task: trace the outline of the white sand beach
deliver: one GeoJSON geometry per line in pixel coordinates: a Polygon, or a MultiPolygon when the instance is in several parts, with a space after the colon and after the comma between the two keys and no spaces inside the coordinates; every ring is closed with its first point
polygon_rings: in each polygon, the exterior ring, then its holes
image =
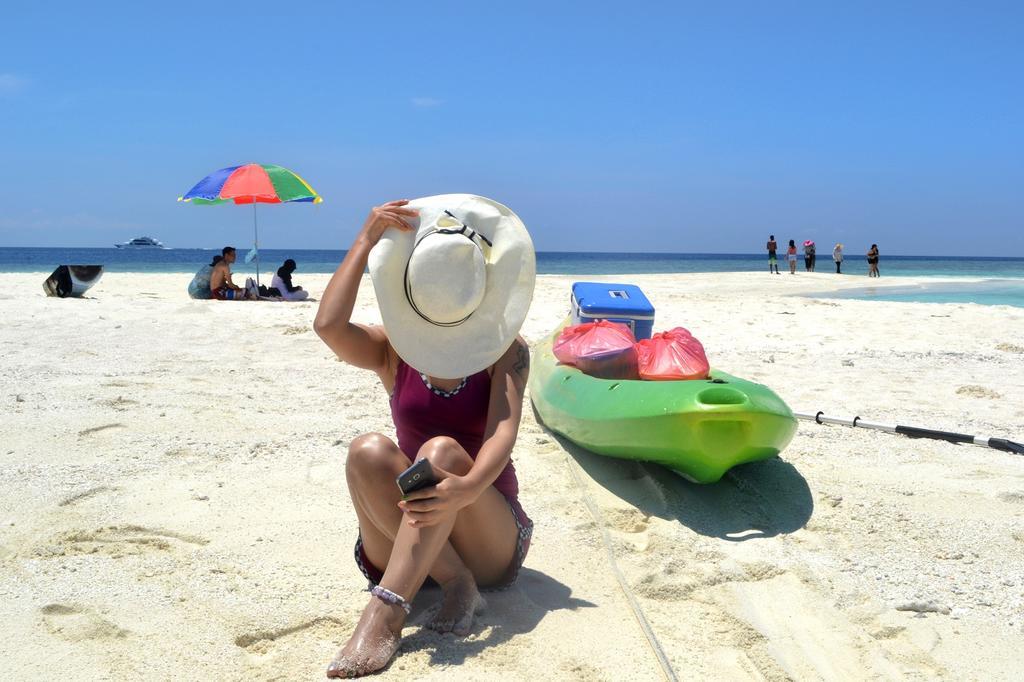
{"type": "MultiPolygon", "coordinates": [[[[311,330],[317,303],[227,303],[187,299],[188,275],[107,273],[83,300],[46,298],[40,286],[47,273],[0,274],[0,656],[4,680],[317,680],[366,604],[365,581],[351,559],[357,524],[344,483],[343,465],[349,440],[366,431],[392,432],[386,394],[373,375],[338,363],[311,330]]],[[[437,635],[421,626],[436,591],[421,592],[398,658],[378,679],[545,680],[659,680],[663,672],[616,579],[601,537],[606,527],[617,564],[679,679],[797,680],[919,679],[1017,680],[1024,666],[1024,458],[984,448],[803,423],[781,458],[736,468],[716,485],[699,486],[660,469],[567,450],[527,412],[514,454],[524,506],[537,525],[524,572],[515,587],[489,596],[489,606],[468,639],[437,635]]],[[[605,277],[640,284],[657,307],[656,328],[684,325],[703,341],[713,366],[769,385],[794,408],[1016,439],[1024,438],[1024,309],[966,304],[909,304],[787,296],[867,283],[864,277],[806,274],[736,273],[605,277]]],[[[534,344],[565,316],[572,276],[541,276],[523,335],[534,344]]],[[[367,323],[379,319],[367,278],[354,317],[367,323]]],[[[318,298],[329,276],[305,274],[299,281],[318,298]]]]}

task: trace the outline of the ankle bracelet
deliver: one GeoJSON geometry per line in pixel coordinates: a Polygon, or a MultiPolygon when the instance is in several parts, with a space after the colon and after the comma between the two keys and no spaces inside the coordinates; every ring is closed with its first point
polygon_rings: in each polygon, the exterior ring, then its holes
{"type": "Polygon", "coordinates": [[[371,595],[390,605],[395,605],[401,607],[408,615],[411,611],[411,605],[408,601],[398,594],[376,584],[370,591],[371,595]]]}

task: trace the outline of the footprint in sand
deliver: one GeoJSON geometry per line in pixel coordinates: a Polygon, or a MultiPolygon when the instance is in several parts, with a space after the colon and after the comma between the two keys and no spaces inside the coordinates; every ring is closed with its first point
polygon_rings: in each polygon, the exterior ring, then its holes
{"type": "Polygon", "coordinates": [[[97,486],[80,492],[74,493],[66,497],[59,502],[58,506],[62,507],[72,505],[97,495],[107,492],[113,492],[119,490],[119,488],[107,486],[97,486]]]}
{"type": "Polygon", "coordinates": [[[120,412],[126,411],[135,405],[140,405],[138,401],[127,399],[122,396],[116,398],[100,401],[101,404],[120,412]]]}
{"type": "Polygon", "coordinates": [[[777,663],[767,649],[765,636],[747,623],[728,614],[711,608],[703,619],[713,631],[718,639],[720,646],[712,658],[730,674],[723,678],[774,680],[784,680],[788,681],[793,679],[777,663]]]}
{"type": "Polygon", "coordinates": [[[1001,399],[1002,395],[992,390],[980,385],[965,385],[959,387],[956,391],[957,395],[962,395],[979,398],[996,399],[1001,399]]]}
{"type": "Polygon", "coordinates": [[[104,618],[92,610],[75,606],[55,603],[44,606],[40,609],[44,624],[51,633],[63,639],[73,642],[88,640],[111,639],[119,639],[127,637],[130,633],[104,618]]]}
{"type": "Polygon", "coordinates": [[[154,386],[153,382],[143,381],[129,381],[121,379],[114,379],[114,380],[102,383],[101,386],[115,388],[131,388],[135,389],[140,388],[145,388],[154,386]]]}
{"type": "Polygon", "coordinates": [[[93,434],[110,429],[117,428],[125,428],[125,425],[120,423],[113,423],[89,428],[83,430],[78,433],[79,437],[93,434]]]}
{"type": "Polygon", "coordinates": [[[679,601],[693,598],[703,601],[705,597],[695,594],[703,590],[733,583],[752,583],[769,580],[783,574],[784,570],[777,566],[764,562],[755,562],[731,568],[721,565],[696,564],[704,567],[694,571],[689,564],[682,563],[674,567],[670,565],[644,575],[634,587],[637,594],[659,601],[679,601]]]}
{"type": "Polygon", "coordinates": [[[606,523],[610,528],[621,532],[630,533],[641,533],[647,530],[649,526],[650,515],[644,513],[633,507],[626,508],[615,508],[603,510],[604,519],[606,523]]]}
{"type": "Polygon", "coordinates": [[[163,454],[168,457],[179,458],[199,457],[200,453],[193,449],[186,447],[176,447],[165,450],[163,454]]]}
{"type": "Polygon", "coordinates": [[[180,549],[185,545],[203,546],[209,542],[203,538],[165,530],[148,528],[132,525],[106,527],[89,531],[73,531],[60,534],[45,546],[38,549],[35,555],[46,558],[87,554],[101,554],[116,558],[150,552],[169,551],[180,549]]]}
{"type": "Polygon", "coordinates": [[[337,484],[340,468],[336,462],[332,461],[323,462],[323,461],[311,460],[307,463],[305,481],[308,484],[333,488],[337,484]]]}
{"type": "Polygon", "coordinates": [[[899,679],[907,667],[928,672],[927,676],[943,676],[945,671],[899,627],[881,627],[876,623],[859,624],[838,608],[827,595],[817,591],[791,573],[783,572],[767,580],[752,582],[730,582],[707,591],[706,596],[745,629],[752,628],[761,636],[747,651],[751,659],[779,669],[790,679],[899,679]]]}
{"type": "Polygon", "coordinates": [[[870,635],[877,640],[883,640],[892,639],[902,634],[907,628],[900,626],[882,626],[870,633],[870,635]]]}
{"type": "Polygon", "coordinates": [[[293,649],[297,646],[292,640],[294,636],[300,636],[304,639],[320,640],[329,643],[333,648],[339,642],[344,642],[352,627],[352,622],[340,618],[325,616],[287,627],[273,630],[259,631],[239,635],[234,641],[235,645],[251,654],[262,656],[272,654],[279,648],[293,649]]]}
{"type": "Polygon", "coordinates": [[[596,682],[613,679],[596,667],[588,663],[575,660],[571,660],[561,664],[559,670],[560,674],[558,679],[577,680],[589,682],[596,682]]]}

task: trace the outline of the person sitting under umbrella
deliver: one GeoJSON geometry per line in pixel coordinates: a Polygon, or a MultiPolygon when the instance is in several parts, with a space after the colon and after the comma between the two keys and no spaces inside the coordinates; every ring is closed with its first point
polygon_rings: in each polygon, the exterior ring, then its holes
{"type": "Polygon", "coordinates": [[[232,276],[230,265],[235,262],[237,257],[235,247],[227,246],[222,249],[223,258],[214,267],[210,277],[210,287],[212,298],[219,300],[252,300],[257,298],[256,292],[239,287],[232,282],[232,276]]]}
{"type": "Polygon", "coordinates": [[[212,293],[210,287],[210,282],[213,270],[216,265],[223,260],[223,255],[215,255],[210,263],[202,266],[194,276],[187,289],[189,296],[194,299],[208,299],[212,298],[212,293]]]}
{"type": "Polygon", "coordinates": [[[277,271],[276,275],[273,277],[271,287],[278,289],[283,299],[291,301],[296,301],[307,300],[309,293],[300,286],[293,285],[291,277],[297,266],[293,259],[287,259],[277,271]]]}

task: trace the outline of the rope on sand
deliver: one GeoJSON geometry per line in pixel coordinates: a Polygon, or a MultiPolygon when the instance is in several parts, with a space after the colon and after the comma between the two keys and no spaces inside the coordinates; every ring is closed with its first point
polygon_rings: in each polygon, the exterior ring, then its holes
{"type": "Polygon", "coordinates": [[[610,566],[625,597],[653,652],[657,659],[665,677],[670,682],[679,682],[677,677],[646,617],[640,605],[626,581],[624,576],[618,566],[611,544],[611,539],[602,515],[599,509],[592,500],[577,470],[578,466],[567,453],[566,460],[573,479],[593,519],[600,530],[610,566]]]}

